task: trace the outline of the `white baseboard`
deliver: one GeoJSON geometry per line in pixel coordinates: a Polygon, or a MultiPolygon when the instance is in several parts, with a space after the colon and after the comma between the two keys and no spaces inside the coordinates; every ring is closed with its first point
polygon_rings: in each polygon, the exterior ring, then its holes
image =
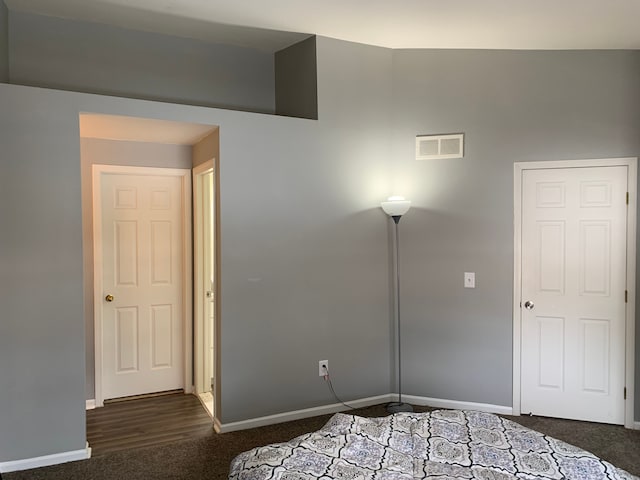
{"type": "MultiPolygon", "coordinates": [[[[223,424],[218,418],[214,418],[214,428],[218,433],[222,433],[253,428],[311,417],[326,414],[341,412],[348,410],[344,405],[338,403],[329,405],[294,411],[223,424]]],[[[512,415],[512,407],[481,403],[467,402],[408,395],[403,395],[403,400],[415,405],[462,410],[473,410],[506,415],[512,415]]],[[[398,394],[388,394],[346,402],[352,406],[358,408],[390,402],[398,401],[398,394]]]]}
{"type": "Polygon", "coordinates": [[[217,433],[225,433],[221,430],[223,430],[223,427],[219,419],[217,418],[213,418],[214,428],[214,429],[216,432],[217,433]]]}
{"type": "Polygon", "coordinates": [[[0,473],[5,473],[43,467],[47,466],[60,464],[69,462],[89,459],[91,456],[91,448],[87,445],[85,449],[84,449],[37,457],[19,460],[4,462],[0,462],[0,473]]]}
{"type": "Polygon", "coordinates": [[[404,400],[411,404],[439,408],[462,410],[472,410],[498,414],[507,415],[513,415],[513,408],[509,406],[505,406],[481,403],[459,401],[409,395],[403,395],[403,400],[404,400]]]}
{"type": "MultiPolygon", "coordinates": [[[[217,433],[224,433],[253,428],[311,417],[321,415],[346,411],[348,408],[339,403],[299,410],[234,422],[223,424],[218,419],[214,419],[214,427],[217,433]]],[[[348,404],[357,408],[380,404],[392,401],[397,398],[397,395],[383,395],[345,402],[348,404]]]]}
{"type": "Polygon", "coordinates": [[[633,429],[638,430],[640,430],[640,421],[635,421],[633,425],[633,429]]]}
{"type": "Polygon", "coordinates": [[[96,408],[96,400],[94,399],[88,399],[90,400],[86,400],[86,410],[91,410],[96,408]]]}

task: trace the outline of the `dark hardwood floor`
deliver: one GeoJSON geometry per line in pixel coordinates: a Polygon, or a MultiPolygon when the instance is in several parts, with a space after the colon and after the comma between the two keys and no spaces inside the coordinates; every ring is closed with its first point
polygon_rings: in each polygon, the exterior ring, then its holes
{"type": "Polygon", "coordinates": [[[212,420],[196,396],[174,393],[155,397],[128,400],[107,404],[101,408],[87,411],[87,439],[92,450],[92,457],[117,451],[165,444],[214,434],[212,420]]]}

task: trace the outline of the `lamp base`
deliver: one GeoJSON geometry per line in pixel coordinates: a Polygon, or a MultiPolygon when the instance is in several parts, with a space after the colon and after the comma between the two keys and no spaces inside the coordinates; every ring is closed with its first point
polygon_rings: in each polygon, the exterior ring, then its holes
{"type": "Polygon", "coordinates": [[[387,404],[386,408],[387,412],[391,413],[406,412],[413,412],[414,410],[412,406],[412,405],[402,402],[392,402],[388,404],[387,404]]]}

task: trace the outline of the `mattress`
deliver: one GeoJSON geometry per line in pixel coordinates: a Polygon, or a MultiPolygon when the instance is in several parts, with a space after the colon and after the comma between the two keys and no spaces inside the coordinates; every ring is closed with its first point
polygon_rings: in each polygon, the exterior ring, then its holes
{"type": "Polygon", "coordinates": [[[425,413],[401,413],[379,418],[365,418],[340,413],[333,416],[325,426],[318,431],[303,435],[288,442],[259,447],[241,454],[231,463],[229,479],[234,480],[295,480],[318,479],[363,480],[456,479],[504,480],[513,479],[575,479],[585,480],[608,479],[639,479],[586,451],[492,414],[474,411],[437,410],[425,413]]]}

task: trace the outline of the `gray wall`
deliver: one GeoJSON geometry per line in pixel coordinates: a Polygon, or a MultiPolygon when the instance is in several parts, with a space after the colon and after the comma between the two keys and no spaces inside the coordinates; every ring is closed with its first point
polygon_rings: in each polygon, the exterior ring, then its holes
{"type": "Polygon", "coordinates": [[[6,83],[9,79],[9,53],[8,36],[9,14],[8,10],[3,0],[0,0],[0,83],[6,83]]]}
{"type": "Polygon", "coordinates": [[[0,141],[2,145],[0,185],[0,217],[4,226],[0,230],[0,304],[3,310],[0,331],[0,461],[14,460],[85,448],[84,389],[85,360],[82,284],[81,189],[77,107],[69,105],[64,96],[0,83],[0,141]]]}
{"type": "Polygon", "coordinates": [[[275,108],[275,96],[273,55],[255,50],[151,33],[134,31],[110,26],[16,12],[12,12],[9,31],[10,49],[10,83],[172,102],[273,113],[275,108]]]}
{"type": "Polygon", "coordinates": [[[95,399],[94,326],[93,267],[94,263],[93,250],[93,215],[92,164],[169,168],[183,168],[190,169],[192,165],[192,150],[191,146],[124,141],[119,141],[89,138],[81,138],[80,143],[81,177],[82,187],[82,241],[84,280],[83,284],[86,354],[86,376],[85,391],[86,399],[95,399]]]}
{"type": "Polygon", "coordinates": [[[386,195],[390,144],[385,133],[390,127],[391,51],[318,37],[318,93],[320,110],[318,122],[278,117],[259,122],[263,127],[256,131],[246,120],[237,128],[220,123],[220,162],[222,345],[222,413],[225,423],[334,402],[324,382],[317,375],[318,360],[328,359],[335,388],[345,400],[389,393],[389,340],[386,219],[379,207],[379,199],[386,195]]]}
{"type": "Polygon", "coordinates": [[[391,52],[387,50],[319,38],[319,91],[325,120],[313,122],[291,118],[133,100],[0,84],[0,142],[3,146],[1,202],[3,224],[0,253],[2,267],[0,341],[0,462],[85,448],[85,314],[83,310],[81,158],[78,112],[93,112],[220,125],[220,178],[222,321],[221,422],[228,422],[335,402],[317,373],[317,360],[329,358],[335,389],[346,400],[389,393],[390,356],[386,218],[377,205],[386,194],[390,145],[384,133],[390,128],[391,52]]]}
{"type": "Polygon", "coordinates": [[[313,119],[318,119],[317,81],[316,38],[312,37],[280,51],[276,52],[274,61],[275,65],[275,92],[276,114],[313,119]]]}
{"type": "Polygon", "coordinates": [[[85,313],[83,309],[83,230],[81,158],[87,145],[79,140],[78,112],[90,112],[219,125],[220,145],[221,325],[220,420],[224,423],[335,402],[317,373],[317,360],[329,359],[334,385],[344,400],[385,394],[392,390],[392,329],[389,304],[390,222],[379,207],[379,201],[398,189],[414,200],[414,206],[402,222],[405,393],[503,405],[511,405],[512,165],[514,161],[632,155],[640,152],[639,52],[535,52],[393,51],[318,37],[318,121],[0,84],[0,136],[2,172],[0,179],[0,303],[3,307],[0,339],[0,462],[85,448],[85,313]],[[417,163],[412,159],[415,133],[465,131],[468,155],[462,160],[417,163]],[[463,270],[477,271],[477,290],[461,290],[463,270]]]}
{"type": "MultiPolygon", "coordinates": [[[[403,245],[403,318],[405,345],[404,379],[406,392],[423,396],[510,406],[512,398],[513,177],[513,163],[525,161],[640,156],[640,52],[573,51],[569,52],[459,51],[394,51],[394,95],[393,150],[397,189],[414,200],[414,207],[402,221],[403,245]],[[415,134],[465,132],[465,156],[462,160],[414,161],[415,134]],[[462,288],[464,271],[476,271],[478,288],[471,290],[462,288]]],[[[640,418],[640,364],[636,363],[636,418],[640,418]]],[[[640,355],[640,340],[635,343],[640,355]]]]}

